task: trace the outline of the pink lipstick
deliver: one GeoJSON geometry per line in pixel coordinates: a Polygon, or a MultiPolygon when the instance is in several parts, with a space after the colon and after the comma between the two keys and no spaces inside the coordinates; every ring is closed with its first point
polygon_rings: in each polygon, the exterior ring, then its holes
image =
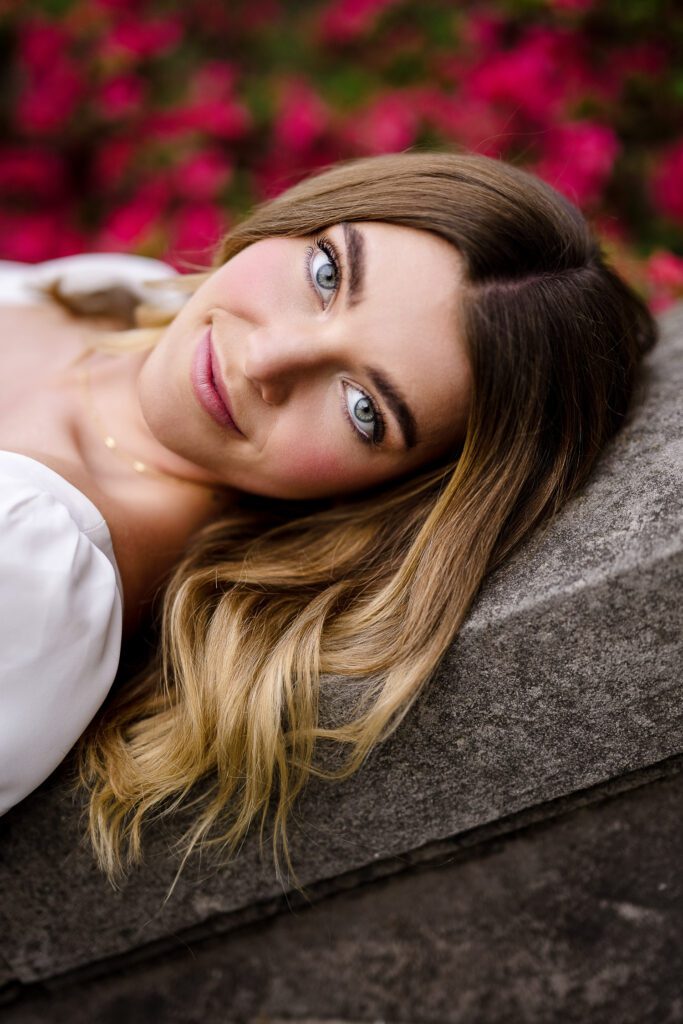
{"type": "Polygon", "coordinates": [[[221,377],[211,342],[211,329],[208,328],[196,348],[191,367],[191,382],[196,398],[204,410],[217,422],[243,436],[232,417],[227,390],[221,377]]]}

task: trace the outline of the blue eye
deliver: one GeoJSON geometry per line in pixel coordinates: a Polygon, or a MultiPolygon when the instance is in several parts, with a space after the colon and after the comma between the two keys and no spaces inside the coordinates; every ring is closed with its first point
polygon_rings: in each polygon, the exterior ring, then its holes
{"type": "Polygon", "coordinates": [[[379,445],[384,437],[385,429],[384,419],[379,409],[368,395],[350,383],[344,382],[344,394],[343,407],[347,417],[360,437],[364,442],[379,445]]]}
{"type": "Polygon", "coordinates": [[[318,297],[323,299],[323,308],[327,308],[329,303],[341,286],[342,275],[338,255],[334,246],[328,238],[316,239],[316,248],[309,246],[306,250],[305,266],[307,279],[318,297]]]}

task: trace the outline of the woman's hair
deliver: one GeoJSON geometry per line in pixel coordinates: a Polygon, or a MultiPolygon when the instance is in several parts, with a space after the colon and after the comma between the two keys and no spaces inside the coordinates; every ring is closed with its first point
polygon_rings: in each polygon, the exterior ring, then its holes
{"type": "MultiPolygon", "coordinates": [[[[142,821],[192,807],[191,823],[178,839],[183,864],[194,847],[232,855],[259,814],[261,845],[268,811],[274,807],[272,846],[277,872],[281,845],[293,876],[286,825],[297,796],[311,775],[333,780],[349,777],[373,748],[396,730],[465,620],[483,580],[539,525],[548,521],[585,482],[602,450],[627,415],[641,357],[656,342],[656,325],[645,303],[606,263],[598,242],[578,209],[549,185],[510,164],[475,154],[412,152],[346,161],[311,177],[259,206],[218,244],[211,270],[186,276],[192,288],[243,248],[269,236],[307,236],[341,221],[381,221],[429,231],[454,244],[464,261],[459,323],[472,371],[471,403],[464,442],[443,461],[379,489],[306,506],[250,497],[193,535],[159,595],[158,648],[147,665],[115,690],[76,746],[78,783],[88,791],[89,835],[100,865],[114,883],[126,867],[141,860],[142,821]],[[321,681],[329,673],[344,702],[343,720],[322,725],[321,681]],[[315,763],[319,739],[335,744],[315,763]]],[[[153,345],[171,315],[152,316],[148,308],[135,330],[120,333],[124,348],[153,345]]]]}

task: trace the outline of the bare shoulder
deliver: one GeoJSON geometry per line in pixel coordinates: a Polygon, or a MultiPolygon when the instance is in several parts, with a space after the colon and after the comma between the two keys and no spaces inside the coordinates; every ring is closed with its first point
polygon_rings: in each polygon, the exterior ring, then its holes
{"type": "Polygon", "coordinates": [[[36,329],[47,330],[57,335],[81,336],[96,331],[121,329],[121,321],[112,317],[89,317],[77,316],[56,302],[46,301],[35,305],[4,303],[0,305],[0,344],[29,335],[34,338],[36,329]]]}
{"type": "MultiPolygon", "coordinates": [[[[89,348],[96,346],[98,332],[121,329],[121,324],[112,319],[78,317],[53,301],[37,305],[0,304],[0,375],[6,382],[28,380],[38,375],[46,378],[68,366],[89,348]]],[[[0,403],[8,400],[7,390],[0,378],[0,403]]],[[[12,393],[17,389],[13,384],[12,393]]]]}
{"type": "Polygon", "coordinates": [[[39,323],[44,324],[61,325],[74,322],[66,310],[51,302],[47,302],[34,305],[4,303],[0,305],[0,324],[3,330],[3,340],[7,341],[6,328],[13,325],[18,326],[24,325],[31,327],[39,323]]]}

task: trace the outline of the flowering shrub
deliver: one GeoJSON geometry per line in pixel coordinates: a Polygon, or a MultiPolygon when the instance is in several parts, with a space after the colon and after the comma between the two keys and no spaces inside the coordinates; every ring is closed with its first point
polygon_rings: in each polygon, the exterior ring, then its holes
{"type": "Polygon", "coordinates": [[[254,201],[276,194],[317,167],[352,156],[419,148],[463,148],[512,161],[539,174],[581,206],[600,235],[612,259],[658,311],[683,294],[683,69],[674,62],[683,37],[683,16],[664,0],[499,0],[453,3],[448,0],[313,0],[289,5],[280,0],[195,0],[187,4],[146,0],[0,0],[1,103],[0,180],[0,258],[32,262],[84,251],[128,251],[162,258],[181,270],[206,265],[213,243],[254,201]]]}

